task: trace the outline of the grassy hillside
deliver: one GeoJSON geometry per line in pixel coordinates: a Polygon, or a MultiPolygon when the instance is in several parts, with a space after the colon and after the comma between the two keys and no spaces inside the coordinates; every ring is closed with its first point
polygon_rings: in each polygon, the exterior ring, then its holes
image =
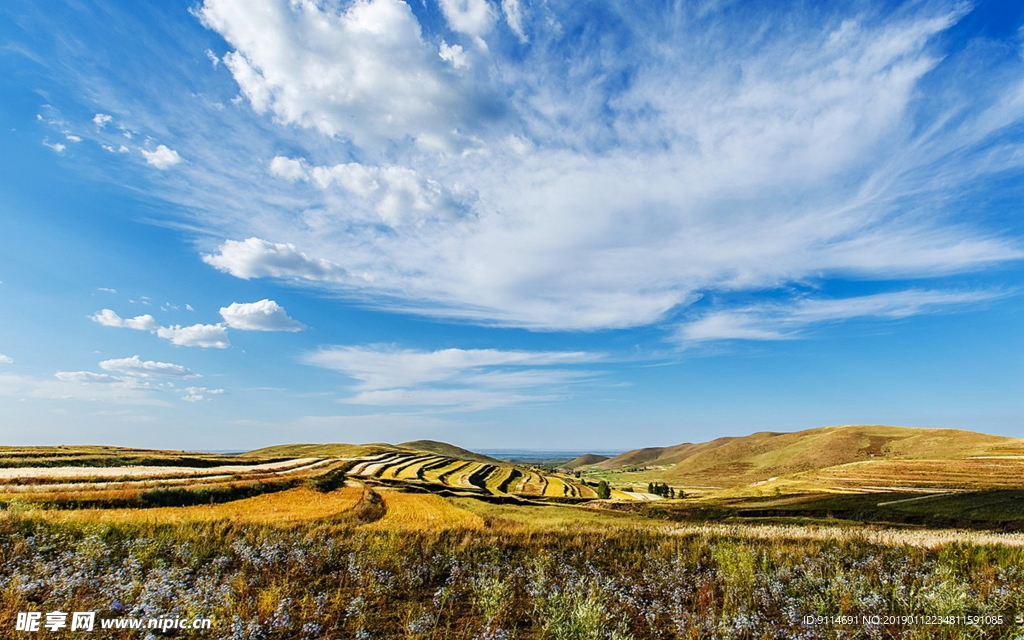
{"type": "Polygon", "coordinates": [[[724,487],[739,486],[783,476],[865,461],[884,460],[961,460],[979,456],[1024,456],[1024,440],[951,429],[928,429],[872,425],[847,425],[821,428],[789,433],[762,432],[739,438],[722,438],[710,442],[628,452],[594,466],[601,470],[644,468],[665,481],[678,484],[714,485],[724,487]]]}
{"type": "Polygon", "coordinates": [[[418,440],[404,443],[396,446],[406,449],[431,453],[442,456],[463,460],[470,460],[479,462],[496,463],[500,463],[500,461],[490,457],[480,454],[446,443],[429,440],[418,440]]]}
{"type": "Polygon", "coordinates": [[[207,467],[268,461],[275,456],[250,455],[246,454],[241,456],[195,452],[145,449],[92,445],[61,445],[55,446],[21,447],[0,447],[0,468],[35,467],[63,467],[67,466],[90,467],[153,466],[174,466],[207,467]]]}
{"type": "Polygon", "coordinates": [[[341,458],[368,456],[389,452],[400,451],[400,447],[382,443],[374,443],[357,445],[337,443],[329,444],[291,444],[271,446],[247,452],[246,456],[285,457],[343,457],[341,458]]]}

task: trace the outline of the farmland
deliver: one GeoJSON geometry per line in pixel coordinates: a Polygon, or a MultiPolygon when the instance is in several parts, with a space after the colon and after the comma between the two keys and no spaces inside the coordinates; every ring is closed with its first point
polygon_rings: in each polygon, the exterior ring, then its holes
{"type": "Polygon", "coordinates": [[[88,447],[6,449],[0,459],[0,618],[28,610],[95,610],[103,614],[214,617],[217,638],[567,638],[1016,638],[1024,629],[1015,619],[1024,604],[1024,488],[1012,481],[1018,460],[1011,457],[964,457],[944,461],[871,458],[800,471],[770,480],[690,493],[671,500],[647,493],[645,483],[621,478],[656,472],[600,469],[609,461],[591,457],[569,474],[546,467],[507,463],[438,443],[419,441],[402,445],[284,445],[237,456],[88,447]],[[806,616],[877,616],[891,617],[852,626],[808,623],[806,616]],[[908,624],[906,616],[961,616],[954,625],[908,624]],[[597,500],[596,480],[613,477],[611,499],[597,500]]]}

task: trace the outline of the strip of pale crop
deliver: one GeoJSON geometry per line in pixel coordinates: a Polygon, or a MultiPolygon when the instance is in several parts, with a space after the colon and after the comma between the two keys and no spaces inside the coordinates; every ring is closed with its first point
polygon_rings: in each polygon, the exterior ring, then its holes
{"type": "Polygon", "coordinates": [[[545,477],[547,483],[544,491],[542,495],[545,497],[566,497],[568,494],[568,489],[566,483],[559,478],[551,477],[545,477]]]}
{"type": "Polygon", "coordinates": [[[488,476],[485,482],[485,486],[488,492],[497,495],[505,493],[505,488],[515,470],[512,466],[503,466],[498,467],[488,476]]]}
{"type": "Polygon", "coordinates": [[[428,465],[444,460],[444,459],[437,456],[429,456],[419,460],[413,464],[405,466],[401,471],[396,474],[397,479],[410,480],[416,480],[420,479],[421,470],[428,465]]]}
{"type": "Polygon", "coordinates": [[[303,458],[256,465],[228,465],[204,468],[155,466],[147,467],[28,467],[0,469],[0,480],[7,480],[17,478],[94,478],[128,476],[138,477],[155,476],[182,476],[247,473],[257,471],[273,471],[310,465],[321,460],[316,458],[303,458]]]}
{"type": "Polygon", "coordinates": [[[882,545],[895,547],[904,546],[935,548],[951,544],[968,546],[989,545],[1000,545],[1024,548],[1024,533],[1001,533],[935,529],[919,531],[912,531],[889,529],[870,529],[833,526],[765,525],[750,525],[701,524],[677,527],[672,531],[675,535],[714,538],[725,537],[776,540],[830,540],[882,545]]]}

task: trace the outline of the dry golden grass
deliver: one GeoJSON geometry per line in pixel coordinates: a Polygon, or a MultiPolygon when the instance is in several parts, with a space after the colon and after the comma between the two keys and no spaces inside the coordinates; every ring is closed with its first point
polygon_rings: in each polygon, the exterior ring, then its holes
{"type": "Polygon", "coordinates": [[[308,488],[298,488],[220,504],[183,507],[166,507],[143,509],[112,509],[46,510],[32,511],[33,515],[59,521],[121,523],[132,522],[179,523],[227,520],[240,523],[277,524],[327,518],[338,515],[355,507],[363,497],[364,487],[356,483],[349,483],[343,487],[325,494],[308,488]]]}
{"type": "Polygon", "coordinates": [[[420,460],[414,464],[407,466],[395,475],[399,479],[418,480],[419,471],[425,466],[442,460],[442,458],[438,456],[431,456],[420,460]]]}
{"type": "Polygon", "coordinates": [[[547,483],[543,493],[544,497],[564,497],[570,495],[568,491],[566,483],[557,477],[550,477],[546,477],[547,483]]]}
{"type": "Polygon", "coordinates": [[[433,494],[408,493],[386,490],[377,490],[383,500],[386,512],[381,519],[365,526],[369,529],[378,530],[411,529],[417,530],[464,529],[479,529],[484,527],[484,520],[479,516],[457,507],[444,498],[433,494]]]}
{"type": "Polygon", "coordinates": [[[509,477],[515,470],[513,466],[500,466],[486,478],[485,485],[489,492],[496,495],[502,495],[505,493],[498,489],[509,477]]]}
{"type": "Polygon", "coordinates": [[[547,480],[542,476],[534,472],[525,472],[523,477],[512,493],[525,495],[540,496],[544,495],[547,484],[547,480]]]}

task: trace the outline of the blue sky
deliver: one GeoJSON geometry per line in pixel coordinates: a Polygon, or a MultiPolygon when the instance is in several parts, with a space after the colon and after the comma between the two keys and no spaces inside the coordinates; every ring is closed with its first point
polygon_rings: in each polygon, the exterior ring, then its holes
{"type": "Polygon", "coordinates": [[[0,409],[5,444],[97,443],[177,448],[242,449],[284,442],[368,442],[435,438],[474,448],[623,449],[855,422],[951,427],[1024,437],[1024,215],[1024,8],[1013,2],[812,3],[678,2],[569,2],[513,0],[214,0],[155,3],[12,1],[0,8],[0,409]]]}

